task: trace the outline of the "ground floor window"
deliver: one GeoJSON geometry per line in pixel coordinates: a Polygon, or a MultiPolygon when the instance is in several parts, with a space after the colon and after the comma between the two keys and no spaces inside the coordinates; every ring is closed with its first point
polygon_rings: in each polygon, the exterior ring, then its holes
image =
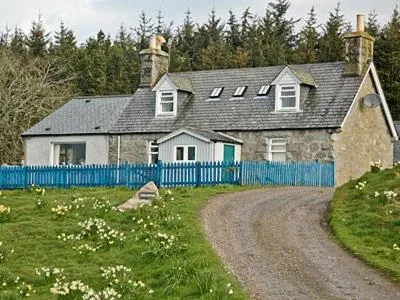
{"type": "Polygon", "coordinates": [[[268,149],[268,160],[271,161],[286,161],[286,139],[284,138],[271,138],[270,140],[269,138],[268,149]]]}
{"type": "Polygon", "coordinates": [[[75,144],[64,144],[54,145],[59,147],[58,164],[63,165],[80,165],[85,164],[86,158],[86,144],[84,143],[77,143],[75,144]]]}
{"type": "Polygon", "coordinates": [[[188,146],[184,145],[186,146],[175,146],[175,161],[178,162],[185,162],[196,161],[197,151],[196,146],[188,146]]]}
{"type": "Polygon", "coordinates": [[[156,141],[149,141],[148,144],[148,163],[151,164],[156,164],[159,158],[159,147],[156,141]]]}

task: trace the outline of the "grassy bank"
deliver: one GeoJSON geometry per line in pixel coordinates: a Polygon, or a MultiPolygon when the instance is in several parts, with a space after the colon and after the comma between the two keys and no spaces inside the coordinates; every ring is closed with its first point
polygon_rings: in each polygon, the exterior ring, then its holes
{"type": "Polygon", "coordinates": [[[100,189],[47,190],[42,196],[43,190],[19,191],[5,191],[0,198],[0,204],[10,208],[10,214],[5,210],[0,217],[0,299],[18,299],[27,295],[35,299],[107,299],[117,298],[119,294],[122,299],[249,299],[238,283],[226,270],[206,239],[198,219],[199,211],[208,199],[220,193],[239,191],[244,188],[234,187],[219,187],[217,188],[185,188],[172,190],[172,195],[165,190],[161,191],[162,199],[150,206],[143,207],[135,211],[120,213],[115,211],[114,207],[131,197],[133,192],[125,189],[100,189]]]}
{"type": "Polygon", "coordinates": [[[376,173],[368,173],[358,180],[351,181],[337,189],[332,203],[330,217],[330,224],[337,239],[342,245],[371,265],[382,270],[392,278],[395,282],[400,282],[400,171],[400,167],[397,167],[376,173]]]}

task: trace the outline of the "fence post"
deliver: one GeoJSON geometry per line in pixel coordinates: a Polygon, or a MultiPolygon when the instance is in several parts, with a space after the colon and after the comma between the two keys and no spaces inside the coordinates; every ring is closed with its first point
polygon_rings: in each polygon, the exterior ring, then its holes
{"type": "Polygon", "coordinates": [[[162,161],[159,160],[157,163],[156,170],[156,184],[159,188],[162,187],[162,179],[163,165],[162,161]]]}
{"type": "Polygon", "coordinates": [[[23,166],[24,170],[24,188],[26,189],[28,186],[28,168],[27,166],[23,166]]]}
{"type": "Polygon", "coordinates": [[[196,187],[199,187],[201,184],[201,164],[200,162],[196,162],[196,187]]]}

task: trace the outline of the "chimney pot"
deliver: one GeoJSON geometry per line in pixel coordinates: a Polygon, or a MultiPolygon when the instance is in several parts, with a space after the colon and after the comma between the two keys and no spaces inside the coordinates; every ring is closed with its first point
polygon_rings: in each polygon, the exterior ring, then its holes
{"type": "Polygon", "coordinates": [[[149,49],[156,49],[157,47],[157,42],[156,35],[152,35],[150,38],[149,49]]]}
{"type": "Polygon", "coordinates": [[[365,16],[361,14],[358,14],[357,17],[357,30],[355,31],[360,32],[364,32],[365,30],[365,20],[364,22],[365,16]]]}

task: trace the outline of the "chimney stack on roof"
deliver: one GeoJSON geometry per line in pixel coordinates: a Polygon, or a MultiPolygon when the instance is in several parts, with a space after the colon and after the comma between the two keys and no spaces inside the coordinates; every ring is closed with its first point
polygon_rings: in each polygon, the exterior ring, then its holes
{"type": "Polygon", "coordinates": [[[344,76],[364,76],[367,70],[369,65],[373,60],[374,44],[375,40],[372,36],[365,32],[365,19],[364,15],[359,14],[357,17],[357,27],[355,32],[351,33],[347,33],[344,35],[345,43],[345,65],[344,76]]]}
{"type": "Polygon", "coordinates": [[[168,72],[169,64],[169,54],[161,49],[162,44],[166,42],[162,36],[158,35],[152,35],[150,39],[149,48],[141,51],[140,54],[141,58],[140,83],[140,87],[147,87],[152,88],[154,86],[164,73],[168,72]]]}

